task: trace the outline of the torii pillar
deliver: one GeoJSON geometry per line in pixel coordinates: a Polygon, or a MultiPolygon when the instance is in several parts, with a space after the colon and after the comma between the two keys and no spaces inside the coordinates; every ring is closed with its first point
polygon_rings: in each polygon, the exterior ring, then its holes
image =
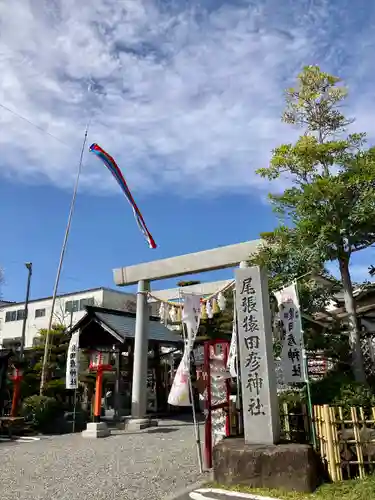
{"type": "Polygon", "coordinates": [[[261,239],[208,250],[121,268],[113,270],[114,282],[118,286],[138,285],[137,299],[133,372],[131,420],[127,421],[127,427],[133,429],[142,429],[151,425],[151,421],[147,416],[147,379],[148,357],[148,335],[149,313],[147,298],[147,294],[150,290],[150,282],[165,279],[235,267],[247,260],[251,254],[255,253],[261,244],[261,239]]]}

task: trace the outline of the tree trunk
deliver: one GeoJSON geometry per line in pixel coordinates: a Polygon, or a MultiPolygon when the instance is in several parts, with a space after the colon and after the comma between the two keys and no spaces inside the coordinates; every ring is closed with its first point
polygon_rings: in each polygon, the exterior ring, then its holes
{"type": "Polygon", "coordinates": [[[345,308],[348,315],[349,343],[350,343],[352,360],[352,368],[355,379],[358,382],[365,383],[366,381],[360,338],[360,332],[358,326],[355,301],[354,302],[352,285],[349,268],[349,258],[347,256],[339,258],[339,265],[342,283],[343,284],[345,308]]]}

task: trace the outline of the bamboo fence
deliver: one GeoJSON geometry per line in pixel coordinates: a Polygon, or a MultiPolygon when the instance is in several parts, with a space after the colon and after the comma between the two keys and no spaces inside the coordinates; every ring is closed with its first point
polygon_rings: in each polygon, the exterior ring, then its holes
{"type": "MultiPolygon", "coordinates": [[[[334,482],[340,481],[345,479],[362,478],[375,471],[375,408],[367,409],[360,407],[345,408],[336,406],[323,405],[313,407],[313,424],[315,428],[317,451],[321,458],[330,479],[334,482]]],[[[280,418],[282,431],[281,435],[283,440],[297,442],[311,442],[311,419],[308,415],[307,408],[302,405],[299,412],[292,413],[285,402],[282,406],[280,418]]]]}
{"type": "Polygon", "coordinates": [[[334,482],[352,478],[363,478],[368,474],[374,472],[375,468],[375,408],[366,411],[361,407],[352,407],[344,412],[343,407],[333,407],[328,405],[314,406],[314,422],[319,445],[319,452],[323,462],[326,466],[329,477],[334,482]]]}

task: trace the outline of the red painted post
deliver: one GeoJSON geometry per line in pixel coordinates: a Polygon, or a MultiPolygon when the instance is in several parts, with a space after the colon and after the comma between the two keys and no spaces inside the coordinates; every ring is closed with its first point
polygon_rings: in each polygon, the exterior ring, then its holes
{"type": "Polygon", "coordinates": [[[211,342],[207,341],[204,344],[204,370],[206,374],[207,379],[206,386],[206,397],[205,404],[206,410],[205,433],[205,444],[204,448],[205,454],[205,462],[207,470],[212,468],[212,430],[211,407],[212,402],[211,399],[211,384],[210,361],[210,352],[211,342]]]}
{"type": "Polygon", "coordinates": [[[22,377],[22,371],[18,368],[14,368],[14,374],[12,378],[13,382],[13,394],[11,412],[11,417],[15,417],[17,416],[18,408],[19,404],[20,392],[22,377]]]}
{"type": "Polygon", "coordinates": [[[101,416],[101,408],[102,392],[103,374],[104,370],[102,368],[103,365],[98,365],[96,377],[95,401],[94,408],[94,422],[100,422],[101,416]]]}
{"type": "Polygon", "coordinates": [[[99,352],[97,361],[90,363],[89,369],[92,371],[96,371],[96,381],[95,394],[94,407],[93,422],[100,422],[101,418],[101,407],[103,383],[103,379],[104,371],[112,371],[112,366],[108,364],[103,364],[103,356],[101,352],[99,352]]]}

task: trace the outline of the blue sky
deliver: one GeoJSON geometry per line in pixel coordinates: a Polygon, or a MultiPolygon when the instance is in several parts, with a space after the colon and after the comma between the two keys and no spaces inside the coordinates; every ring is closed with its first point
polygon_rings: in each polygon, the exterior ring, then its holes
{"type": "MultiPolygon", "coordinates": [[[[140,233],[127,203],[105,167],[86,151],[82,180],[60,287],[61,293],[96,286],[113,286],[112,268],[257,238],[260,232],[274,229],[276,222],[264,198],[271,187],[254,173],[268,162],[273,147],[296,138],[296,131],[279,121],[283,106],[283,89],[292,84],[302,65],[315,64],[344,78],[351,92],[346,113],[357,118],[355,130],[368,132],[370,143],[375,139],[375,127],[371,105],[374,101],[375,4],[360,0],[355,5],[347,0],[300,0],[218,1],[94,0],[86,6],[76,0],[13,1],[0,3],[0,107],[0,118],[0,196],[2,220],[0,263],[5,272],[4,299],[23,300],[26,277],[25,260],[34,262],[32,297],[51,295],[86,121],[91,118],[88,145],[96,141],[114,157],[122,170],[159,247],[149,251],[140,233]],[[16,112],[49,133],[47,134],[16,116],[16,112]]],[[[352,271],[354,280],[367,279],[367,266],[375,261],[372,249],[354,256],[352,271]]],[[[229,270],[204,279],[231,277],[229,270]]]]}

